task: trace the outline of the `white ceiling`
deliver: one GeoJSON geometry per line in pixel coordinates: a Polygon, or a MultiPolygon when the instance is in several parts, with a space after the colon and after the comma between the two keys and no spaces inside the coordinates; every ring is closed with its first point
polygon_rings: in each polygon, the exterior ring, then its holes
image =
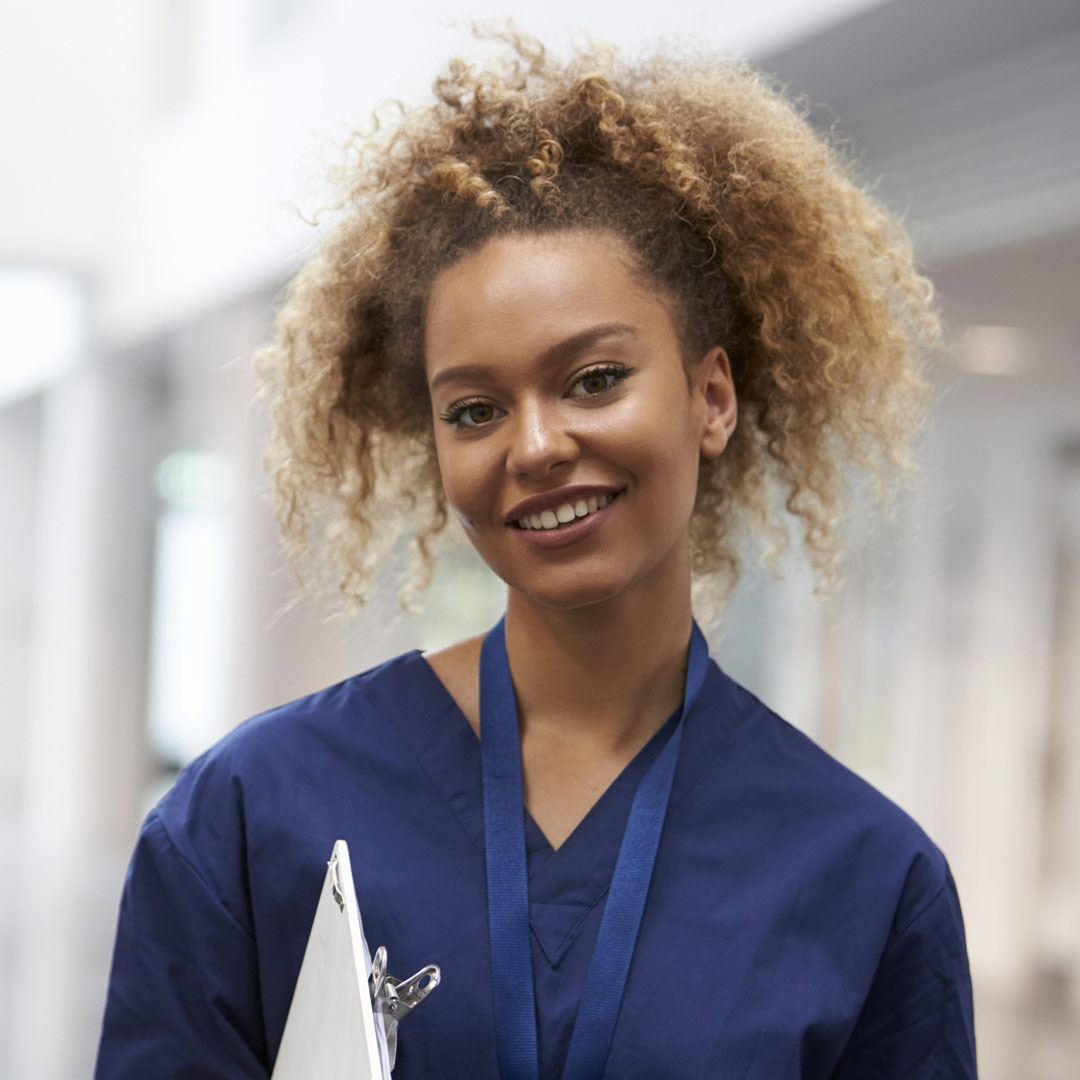
{"type": "Polygon", "coordinates": [[[1080,110],[1080,4],[1073,0],[905,0],[869,10],[784,48],[760,55],[758,63],[812,101],[811,121],[852,139],[866,173],[881,197],[904,216],[920,258],[936,284],[949,329],[957,338],[968,325],[1018,328],[1025,353],[1022,374],[1014,378],[967,376],[969,393],[1023,396],[1033,417],[1059,413],[1066,428],[1080,407],[1080,110]]]}
{"type": "Polygon", "coordinates": [[[908,0],[865,11],[781,50],[761,55],[759,63],[812,101],[811,120],[852,138],[869,178],[877,181],[880,196],[906,215],[921,257],[932,267],[972,253],[1011,245],[1080,226],[1080,4],[1071,0],[908,0]]]}

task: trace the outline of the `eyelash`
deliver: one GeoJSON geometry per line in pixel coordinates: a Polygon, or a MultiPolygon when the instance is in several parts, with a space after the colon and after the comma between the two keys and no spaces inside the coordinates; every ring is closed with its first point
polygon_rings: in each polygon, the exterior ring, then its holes
{"type": "MultiPolygon", "coordinates": [[[[574,385],[591,376],[600,375],[611,376],[615,381],[596,393],[574,396],[599,397],[611,390],[632,373],[633,369],[621,364],[612,363],[591,368],[581,373],[575,380],[574,385]]],[[[460,417],[471,408],[480,405],[490,404],[479,397],[456,402],[439,418],[454,427],[476,428],[486,426],[490,421],[479,424],[463,425],[459,423],[460,417]]]]}

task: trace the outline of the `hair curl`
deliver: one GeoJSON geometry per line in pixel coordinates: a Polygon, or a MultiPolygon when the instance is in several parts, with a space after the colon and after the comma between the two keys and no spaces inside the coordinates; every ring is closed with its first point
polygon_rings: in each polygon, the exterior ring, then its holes
{"type": "Polygon", "coordinates": [[[434,83],[436,103],[406,110],[388,131],[375,113],[373,130],[353,135],[341,170],[340,219],[288,287],[276,320],[276,338],[254,354],[261,395],[271,399],[272,425],[264,459],[289,564],[303,583],[303,564],[317,553],[337,574],[337,587],[353,607],[363,604],[377,560],[410,521],[418,564],[408,588],[427,587],[433,574],[433,542],[448,524],[423,363],[425,301],[436,274],[493,236],[510,232],[589,228],[614,230],[628,242],[640,273],[671,298],[687,367],[714,344],[724,344],[732,362],[740,422],[722,455],[702,462],[690,534],[695,575],[721,574],[731,588],[739,576],[738,533],[752,526],[771,546],[770,567],[789,541],[780,503],[804,525],[804,547],[821,589],[836,577],[843,545],[839,528],[849,462],[871,474],[878,497],[893,495],[892,476],[912,473],[911,437],[925,423],[929,395],[920,360],[943,337],[930,281],[916,271],[909,239],[899,221],[859,183],[857,163],[838,141],[813,132],[799,103],[747,61],[658,51],[630,63],[609,46],[579,47],[567,63],[553,59],[539,42],[512,29],[478,31],[512,46],[485,68],[454,58],[434,83]],[[323,544],[310,544],[310,526],[322,518],[323,544]]]}

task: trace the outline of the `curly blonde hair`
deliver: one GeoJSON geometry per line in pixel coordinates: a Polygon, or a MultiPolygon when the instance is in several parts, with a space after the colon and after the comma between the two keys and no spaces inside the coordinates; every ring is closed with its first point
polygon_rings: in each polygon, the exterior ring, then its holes
{"type": "Polygon", "coordinates": [[[805,102],[792,103],[766,75],[745,60],[678,54],[664,47],[630,64],[612,46],[582,45],[563,63],[517,29],[476,30],[478,36],[500,39],[511,47],[484,67],[453,58],[434,84],[435,103],[401,110],[398,123],[353,135],[341,170],[340,219],[289,286],[277,316],[275,339],[254,354],[261,396],[271,398],[272,423],[264,460],[288,562],[303,585],[309,560],[329,566],[349,610],[363,604],[379,556],[411,525],[414,572],[405,589],[425,588],[434,573],[433,543],[448,523],[423,362],[425,305],[435,275],[494,236],[513,232],[591,228],[614,230],[628,243],[640,274],[673,299],[686,366],[720,343],[731,357],[740,421],[722,455],[702,462],[690,533],[695,576],[720,575],[729,592],[738,579],[741,532],[765,538],[771,568],[789,541],[784,509],[804,524],[804,548],[821,590],[836,578],[843,546],[839,524],[850,463],[872,476],[874,493],[889,503],[900,478],[913,473],[912,436],[926,421],[929,394],[921,363],[943,338],[932,283],[915,269],[911,244],[900,222],[859,183],[857,162],[838,141],[817,134],[805,120],[805,102]],[[315,545],[310,534],[317,518],[323,535],[315,545]]]}

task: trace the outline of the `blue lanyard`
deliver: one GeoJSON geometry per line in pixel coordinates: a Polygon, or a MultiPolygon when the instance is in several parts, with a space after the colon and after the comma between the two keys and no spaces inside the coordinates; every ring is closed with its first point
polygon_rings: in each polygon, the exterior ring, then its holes
{"type": "MultiPolygon", "coordinates": [[[[489,921],[498,1063],[501,1080],[538,1080],[538,1062],[535,1005],[532,972],[521,759],[517,711],[505,645],[505,614],[486,636],[482,647],[480,673],[481,747],[489,921]]],[[[708,660],[708,645],[694,620],[683,702],[675,731],[638,785],[627,821],[570,1043],[562,1080],[596,1080],[604,1071],[645,903],[675,771],[683,725],[703,686],[708,660]]]]}

